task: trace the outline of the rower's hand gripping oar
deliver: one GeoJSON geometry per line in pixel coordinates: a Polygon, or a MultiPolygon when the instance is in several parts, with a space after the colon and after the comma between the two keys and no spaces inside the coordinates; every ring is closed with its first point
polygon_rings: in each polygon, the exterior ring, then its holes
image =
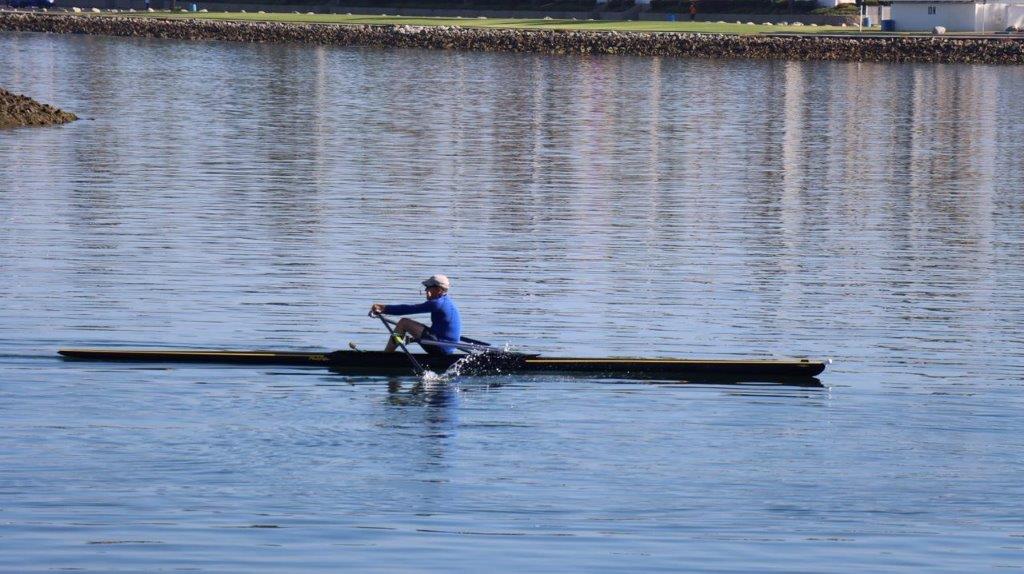
{"type": "Polygon", "coordinates": [[[414,371],[417,376],[423,376],[426,371],[410,352],[405,344],[404,337],[398,336],[392,328],[390,322],[381,314],[375,314],[371,311],[368,316],[379,318],[389,332],[392,338],[400,347],[413,366],[414,371]]]}

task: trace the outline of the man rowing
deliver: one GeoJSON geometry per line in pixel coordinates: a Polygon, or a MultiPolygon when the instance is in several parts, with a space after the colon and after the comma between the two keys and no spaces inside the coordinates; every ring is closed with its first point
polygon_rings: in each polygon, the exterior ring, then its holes
{"type": "MultiPolygon", "coordinates": [[[[398,348],[396,338],[401,338],[408,334],[418,340],[423,339],[459,343],[461,335],[461,320],[457,307],[448,295],[450,284],[448,277],[442,274],[436,274],[422,282],[427,299],[424,303],[405,305],[389,305],[374,303],[371,308],[371,314],[406,315],[428,313],[432,316],[430,327],[408,318],[399,319],[395,329],[395,337],[389,338],[385,351],[392,352],[398,348]]],[[[442,345],[427,345],[423,348],[429,353],[452,354],[456,348],[442,345]]]]}

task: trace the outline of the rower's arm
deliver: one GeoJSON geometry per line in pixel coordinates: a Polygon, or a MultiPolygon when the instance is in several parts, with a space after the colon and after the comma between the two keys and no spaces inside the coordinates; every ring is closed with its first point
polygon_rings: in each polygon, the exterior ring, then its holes
{"type": "Polygon", "coordinates": [[[418,304],[410,305],[385,305],[384,308],[383,313],[391,315],[404,315],[428,313],[434,311],[438,304],[432,300],[418,304]]]}

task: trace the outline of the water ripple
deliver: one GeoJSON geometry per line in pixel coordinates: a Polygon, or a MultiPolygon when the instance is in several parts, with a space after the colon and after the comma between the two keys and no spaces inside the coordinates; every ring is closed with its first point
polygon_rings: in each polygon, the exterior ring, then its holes
{"type": "Polygon", "coordinates": [[[0,371],[0,571],[196,569],[221,572],[490,570],[897,571],[959,572],[1020,567],[1024,311],[1022,134],[1015,126],[1024,71],[1008,67],[717,61],[386,50],[3,34],[0,84],[89,118],[58,128],[0,133],[0,371]],[[451,276],[469,335],[551,354],[737,357],[806,355],[836,358],[819,388],[546,377],[497,377],[417,385],[411,378],[347,377],[313,369],[65,363],[52,357],[57,346],[139,345],[304,349],[384,346],[384,333],[364,316],[370,301],[418,301],[418,279],[442,270],[451,276]]]}

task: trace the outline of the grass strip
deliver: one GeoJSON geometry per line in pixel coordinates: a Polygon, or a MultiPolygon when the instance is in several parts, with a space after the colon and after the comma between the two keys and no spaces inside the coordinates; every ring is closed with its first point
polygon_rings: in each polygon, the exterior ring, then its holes
{"type": "Polygon", "coordinates": [[[257,22],[298,23],[307,24],[407,26],[451,26],[469,28],[519,29],[528,30],[552,30],[636,32],[662,32],[743,35],[794,32],[813,34],[834,34],[840,32],[854,32],[849,27],[831,26],[792,26],[703,22],[578,20],[554,19],[423,17],[388,15],[314,14],[298,13],[186,12],[155,11],[157,12],[81,13],[95,17],[111,16],[168,19],[182,19],[257,22]]]}

